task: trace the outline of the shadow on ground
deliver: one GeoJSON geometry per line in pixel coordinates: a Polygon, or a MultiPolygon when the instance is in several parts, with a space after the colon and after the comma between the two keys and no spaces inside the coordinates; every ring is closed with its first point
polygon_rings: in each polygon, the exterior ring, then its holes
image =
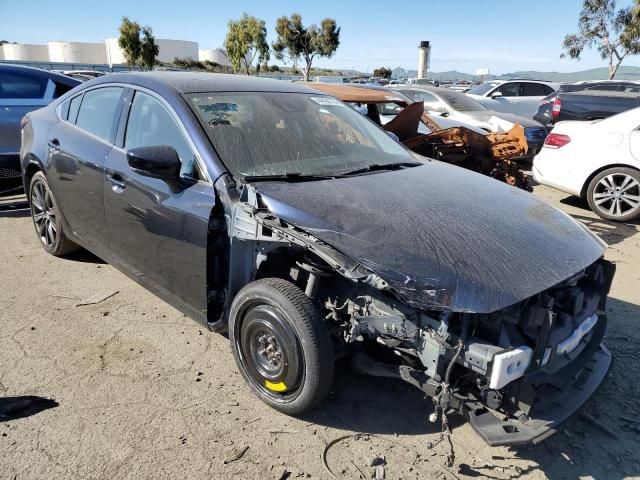
{"type": "Polygon", "coordinates": [[[30,217],[30,210],[28,202],[24,196],[15,196],[5,199],[1,199],[0,204],[0,218],[19,217],[30,217]]]}
{"type": "Polygon", "coordinates": [[[16,397],[0,397],[0,422],[18,419],[34,415],[44,410],[56,407],[59,405],[55,400],[37,396],[20,396],[16,397]]]}
{"type": "MultiPolygon", "coordinates": [[[[640,220],[637,219],[632,222],[615,222],[595,217],[591,214],[583,215],[569,212],[571,216],[584,224],[601,238],[609,245],[614,245],[637,233],[640,220]]],[[[588,205],[585,201],[578,197],[570,196],[559,201],[563,204],[589,212],[590,212],[588,205]]]]}
{"type": "MultiPolygon", "coordinates": [[[[433,410],[431,401],[418,389],[399,380],[359,375],[350,370],[346,362],[338,362],[333,390],[328,400],[309,414],[305,416],[305,420],[334,428],[366,433],[409,435],[440,433],[440,423],[435,424],[429,423],[427,417],[433,410]]],[[[452,430],[464,423],[461,417],[452,416],[450,420],[452,430]]]]}

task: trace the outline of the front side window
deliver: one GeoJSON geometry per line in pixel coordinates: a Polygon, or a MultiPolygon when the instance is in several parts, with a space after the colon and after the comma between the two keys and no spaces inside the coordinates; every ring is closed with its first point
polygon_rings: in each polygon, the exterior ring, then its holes
{"type": "Polygon", "coordinates": [[[147,93],[136,91],[132,104],[126,129],[124,149],[128,150],[132,148],[164,145],[173,147],[177,152],[182,164],[180,175],[197,178],[194,155],[188,143],[171,114],[161,102],[147,93]]]}
{"type": "Polygon", "coordinates": [[[483,96],[491,91],[500,84],[496,82],[486,82],[479,85],[477,85],[467,91],[467,93],[477,95],[483,96]]]}
{"type": "Polygon", "coordinates": [[[100,138],[107,141],[111,141],[111,134],[115,115],[123,89],[120,87],[104,87],[91,90],[85,92],[77,116],[76,125],[86,131],[91,133],[100,138]]]}
{"type": "Polygon", "coordinates": [[[22,73],[8,72],[0,72],[0,99],[29,100],[43,99],[46,89],[48,80],[44,77],[22,73]]]}
{"type": "Polygon", "coordinates": [[[513,82],[509,83],[506,83],[497,88],[495,91],[501,93],[503,97],[514,97],[519,95],[518,88],[518,83],[513,82]]]}
{"type": "Polygon", "coordinates": [[[409,152],[373,123],[348,105],[334,98],[322,95],[267,92],[248,93],[212,93],[190,94],[188,98],[221,159],[234,175],[247,176],[261,176],[295,174],[308,175],[334,175],[376,164],[391,164],[401,162],[416,162],[409,152]]]}
{"type": "Polygon", "coordinates": [[[449,90],[446,90],[439,93],[441,97],[452,110],[462,112],[480,111],[487,110],[487,108],[471,97],[465,94],[449,90]]]}

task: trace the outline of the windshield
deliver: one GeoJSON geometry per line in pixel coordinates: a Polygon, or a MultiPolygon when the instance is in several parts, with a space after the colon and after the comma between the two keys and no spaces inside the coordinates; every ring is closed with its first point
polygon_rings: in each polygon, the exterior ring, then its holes
{"type": "Polygon", "coordinates": [[[449,105],[452,110],[461,112],[476,111],[487,110],[487,108],[474,99],[465,94],[449,90],[438,91],[438,95],[449,105]]]}
{"type": "Polygon", "coordinates": [[[376,164],[381,165],[415,161],[414,157],[403,147],[372,122],[347,105],[332,97],[311,94],[262,92],[207,93],[193,94],[187,96],[221,159],[234,176],[313,175],[335,175],[376,164]]]}
{"type": "Polygon", "coordinates": [[[496,82],[486,82],[484,83],[476,86],[467,91],[466,93],[478,95],[484,95],[494,88],[500,84],[496,82]]]}

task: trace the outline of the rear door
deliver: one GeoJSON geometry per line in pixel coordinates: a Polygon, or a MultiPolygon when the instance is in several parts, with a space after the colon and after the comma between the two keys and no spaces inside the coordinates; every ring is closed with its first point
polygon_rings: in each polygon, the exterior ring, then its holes
{"type": "Polygon", "coordinates": [[[214,188],[208,181],[197,152],[180,120],[168,103],[155,93],[148,91],[136,91],[122,114],[117,145],[109,154],[105,170],[104,202],[110,250],[120,263],[140,281],[176,303],[197,318],[206,319],[207,299],[207,282],[206,278],[208,222],[215,200],[214,188]],[[174,147],[182,162],[180,182],[169,182],[137,173],[130,168],[125,151],[133,147],[168,145],[174,147]]]}
{"type": "Polygon", "coordinates": [[[62,120],[53,126],[48,135],[50,166],[48,179],[66,220],[75,234],[89,244],[103,251],[106,245],[103,193],[104,164],[113,146],[117,124],[117,120],[122,108],[125,89],[119,86],[104,86],[84,91],[63,103],[61,110],[62,120]]]}
{"type": "Polygon", "coordinates": [[[542,83],[532,82],[520,82],[519,86],[518,107],[518,114],[526,117],[533,118],[537,111],[540,101],[548,95],[553,93],[553,88],[542,83]]]}

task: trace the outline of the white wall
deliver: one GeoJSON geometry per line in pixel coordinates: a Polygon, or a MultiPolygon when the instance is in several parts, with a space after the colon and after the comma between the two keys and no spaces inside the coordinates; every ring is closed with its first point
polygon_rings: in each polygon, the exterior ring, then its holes
{"type": "Polygon", "coordinates": [[[156,39],[155,41],[159,48],[159,52],[157,60],[163,62],[172,62],[176,57],[183,58],[190,58],[196,61],[199,57],[198,52],[198,43],[196,42],[178,40],[162,39],[156,39]]]}
{"type": "Polygon", "coordinates": [[[4,44],[3,47],[4,60],[25,61],[49,61],[49,54],[47,45],[23,44],[4,44]]]}
{"type": "Polygon", "coordinates": [[[49,59],[52,62],[77,63],[87,63],[102,64],[106,63],[105,45],[101,43],[73,42],[57,41],[48,41],[49,59]]]}
{"type": "Polygon", "coordinates": [[[117,38],[107,38],[105,41],[105,45],[106,63],[110,66],[121,64],[125,64],[126,62],[123,52],[123,50],[119,47],[117,38]]]}
{"type": "Polygon", "coordinates": [[[224,66],[231,66],[231,63],[227,57],[225,51],[222,49],[200,49],[198,56],[199,61],[203,61],[207,60],[218,64],[224,66]]]}
{"type": "Polygon", "coordinates": [[[4,49],[2,45],[0,45],[0,60],[4,60],[5,59],[4,54],[4,49]]]}

